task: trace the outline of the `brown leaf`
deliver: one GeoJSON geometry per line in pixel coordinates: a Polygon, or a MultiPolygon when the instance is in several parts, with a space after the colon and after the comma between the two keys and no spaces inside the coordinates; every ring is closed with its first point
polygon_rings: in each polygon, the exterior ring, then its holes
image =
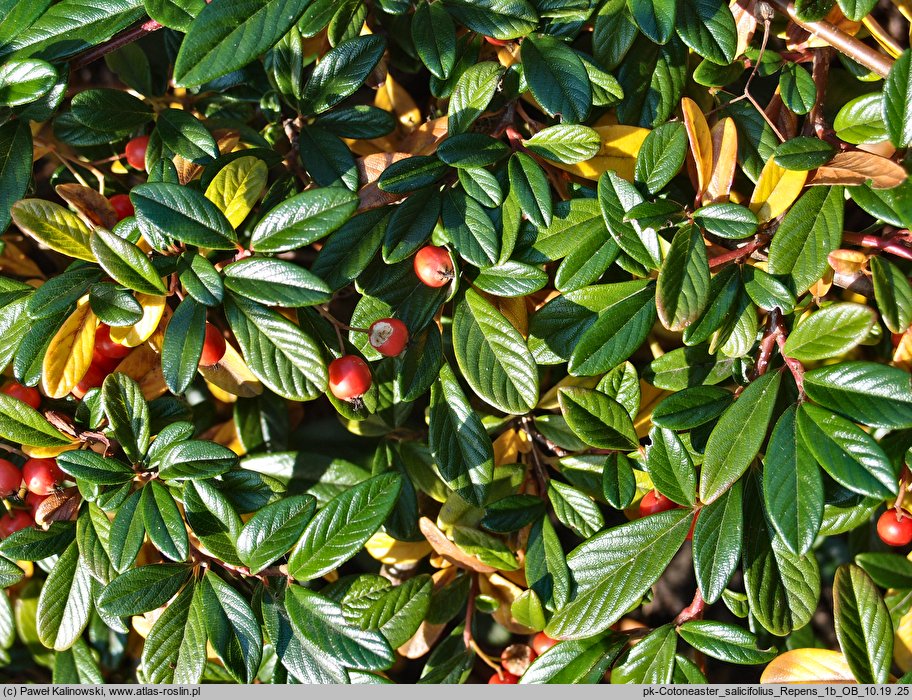
{"type": "Polygon", "coordinates": [[[480,573],[492,573],[497,570],[492,567],[484,564],[474,557],[465,553],[460,549],[427,517],[421,517],[419,521],[420,530],[434,550],[442,557],[459,567],[480,573]]]}
{"type": "Polygon", "coordinates": [[[84,185],[76,183],[67,183],[55,186],[55,190],[59,196],[72,206],[86,223],[94,227],[100,226],[106,229],[114,228],[118,220],[117,214],[108,199],[93,189],[84,185]]]}
{"type": "Polygon", "coordinates": [[[890,189],[903,183],[907,177],[905,170],[895,162],[874,154],[861,151],[848,151],[835,155],[828,163],[817,170],[809,182],[813,185],[859,185],[871,180],[871,186],[876,189],[890,189]]]}
{"type": "Polygon", "coordinates": [[[363,211],[387,205],[402,199],[404,195],[385,192],[377,186],[377,180],[385,169],[393,163],[411,156],[411,153],[401,152],[393,152],[389,153],[378,153],[361,157],[356,159],[356,165],[358,169],[359,181],[367,183],[359,189],[358,194],[360,200],[359,211],[363,211]]]}
{"type": "Polygon", "coordinates": [[[757,21],[755,12],[756,0],[731,0],[730,4],[730,8],[735,20],[738,40],[735,55],[740,57],[750,44],[757,27],[757,21]]]}

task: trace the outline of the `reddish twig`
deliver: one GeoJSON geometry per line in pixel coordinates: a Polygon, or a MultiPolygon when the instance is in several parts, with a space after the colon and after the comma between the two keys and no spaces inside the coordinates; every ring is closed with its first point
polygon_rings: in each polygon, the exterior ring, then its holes
{"type": "Polygon", "coordinates": [[[115,36],[106,42],[78,54],[71,59],[70,64],[71,70],[76,70],[84,67],[112,52],[132,43],[149,34],[164,28],[156,21],[150,19],[143,23],[128,29],[115,36]]]}
{"type": "Polygon", "coordinates": [[[755,240],[745,245],[714,257],[709,260],[710,269],[714,269],[747,257],[757,250],[763,247],[768,241],[768,236],[758,236],[755,240]]]}
{"type": "Polygon", "coordinates": [[[774,308],[770,313],[770,318],[771,330],[775,335],[776,341],[785,364],[791,372],[797,387],[799,391],[800,397],[804,398],[803,381],[804,369],[802,364],[797,360],[786,355],[784,351],[784,347],[787,339],[787,334],[783,324],[782,313],[779,308],[774,308]]]}
{"type": "Polygon", "coordinates": [[[843,235],[844,242],[880,250],[885,253],[891,254],[908,260],[912,260],[912,249],[899,244],[895,239],[888,239],[873,235],[846,232],[843,235]]]}
{"type": "Polygon", "coordinates": [[[673,623],[677,626],[689,621],[702,619],[706,604],[701,591],[698,587],[695,592],[694,597],[691,603],[681,611],[675,619],[673,623]]]}

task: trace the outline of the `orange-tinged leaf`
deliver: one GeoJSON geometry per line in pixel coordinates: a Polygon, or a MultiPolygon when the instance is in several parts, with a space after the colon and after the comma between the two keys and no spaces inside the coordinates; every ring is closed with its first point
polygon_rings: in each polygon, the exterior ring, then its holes
{"type": "Polygon", "coordinates": [[[741,56],[750,44],[757,26],[757,17],[755,13],[756,0],[730,0],[730,9],[735,19],[737,34],[737,46],[735,56],[741,56]]]}
{"type": "Polygon", "coordinates": [[[118,220],[116,212],[108,199],[92,188],[76,183],[67,183],[55,186],[56,193],[71,205],[83,219],[87,223],[91,226],[101,226],[107,229],[112,229],[118,220]]]}
{"type": "Polygon", "coordinates": [[[629,181],[633,181],[636,158],[644,140],[651,130],[645,128],[622,125],[607,125],[594,127],[601,137],[601,146],[597,154],[589,160],[575,164],[567,164],[552,162],[554,166],[572,174],[590,180],[597,180],[602,173],[614,170],[621,177],[629,181]]]}
{"type": "Polygon", "coordinates": [[[708,124],[702,111],[696,103],[688,97],[683,97],[681,104],[685,126],[690,144],[690,151],[694,161],[697,174],[697,193],[699,197],[705,191],[709,184],[713,169],[713,140],[708,124]]]}
{"type": "Polygon", "coordinates": [[[845,658],[840,652],[814,648],[805,648],[792,650],[780,655],[766,666],[759,682],[766,684],[806,684],[829,683],[856,683],[845,658]]]}
{"type": "Polygon", "coordinates": [[[387,75],[385,82],[380,87],[375,94],[374,106],[384,110],[393,112],[397,117],[400,124],[409,132],[421,123],[421,112],[409,93],[393,79],[392,75],[387,75]]]}
{"type": "Polygon", "coordinates": [[[238,227],[250,212],[266,185],[269,170],[265,162],[253,156],[243,156],[232,161],[218,172],[206,189],[205,196],[219,208],[234,228],[238,227]]]}
{"type": "Polygon", "coordinates": [[[836,154],[829,162],[817,169],[809,184],[818,185],[860,185],[870,180],[874,189],[888,189],[901,185],[908,177],[903,167],[889,159],[865,151],[849,151],[836,154]]]}
{"type": "Polygon", "coordinates": [[[199,371],[208,383],[234,396],[247,398],[259,395],[263,392],[263,386],[247,366],[243,359],[233,346],[228,343],[223,357],[217,364],[208,366],[200,366],[199,371]]]}
{"type": "Polygon", "coordinates": [[[388,565],[411,565],[430,554],[433,550],[429,544],[424,540],[413,542],[400,541],[394,539],[384,532],[377,532],[365,543],[365,549],[376,560],[388,565]]]}
{"type": "Polygon", "coordinates": [[[853,275],[861,271],[867,263],[868,257],[866,254],[860,251],[845,249],[837,249],[827,256],[828,262],[831,268],[838,273],[846,275],[853,275]]]}
{"type": "Polygon", "coordinates": [[[3,242],[3,251],[0,255],[0,271],[20,277],[35,278],[44,279],[44,274],[36,264],[17,246],[4,237],[3,242]]]}
{"type": "Polygon", "coordinates": [[[480,592],[498,601],[498,606],[493,615],[496,621],[514,634],[531,634],[536,631],[520,624],[512,617],[511,608],[513,603],[523,592],[522,588],[498,574],[492,574],[488,577],[480,576],[478,580],[480,592]]]}
{"type": "Polygon", "coordinates": [[[493,441],[494,457],[495,465],[511,464],[518,462],[519,450],[519,440],[517,431],[511,428],[505,431],[493,441]]]}
{"type": "Polygon", "coordinates": [[[769,221],[783,214],[794,202],[800,194],[805,183],[808,173],[804,171],[790,171],[781,167],[771,158],[764,166],[751,198],[749,207],[757,216],[761,223],[769,221]]]}
{"type": "Polygon", "coordinates": [[[137,323],[131,326],[112,327],[110,331],[111,339],[127,347],[137,347],[149,339],[161,322],[166,304],[166,297],[138,293],[134,296],[143,308],[143,316],[137,323]]]}
{"type": "Polygon", "coordinates": [[[159,354],[148,345],[144,344],[125,357],[115,369],[115,371],[125,374],[137,382],[146,400],[152,400],[163,395],[168,391],[163,376],[159,354]]]}
{"type": "Polygon", "coordinates": [[[96,330],[98,325],[98,320],[89,304],[87,295],[80,300],[75,311],[68,317],[51,341],[44,358],[42,368],[42,389],[49,398],[63,398],[77,386],[88,370],[92,360],[96,330]]]}
{"type": "Polygon", "coordinates": [[[737,157],[737,132],[734,120],[728,117],[716,123],[712,129],[712,173],[703,198],[704,202],[727,201],[729,197],[736,169],[737,157]]]}
{"type": "Polygon", "coordinates": [[[209,440],[228,448],[239,456],[245,456],[246,450],[240,440],[234,420],[229,420],[215,426],[201,435],[201,439],[209,440]]]}
{"type": "Polygon", "coordinates": [[[906,331],[901,337],[894,351],[892,359],[892,364],[908,371],[912,370],[912,329],[906,331]]]}

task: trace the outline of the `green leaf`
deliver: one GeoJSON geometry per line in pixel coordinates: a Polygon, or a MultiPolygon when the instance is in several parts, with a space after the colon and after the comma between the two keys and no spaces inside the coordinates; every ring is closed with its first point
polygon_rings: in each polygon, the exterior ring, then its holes
{"type": "Polygon", "coordinates": [[[486,268],[473,280],[473,284],[484,292],[501,297],[522,297],[533,293],[545,287],[548,281],[548,274],[540,268],[515,261],[509,260],[505,263],[486,268]]]}
{"type": "Polygon", "coordinates": [[[474,64],[460,76],[449,102],[448,111],[448,135],[453,135],[465,132],[485,110],[492,99],[500,83],[504,70],[498,63],[488,61],[474,64]]]}
{"type": "Polygon", "coordinates": [[[113,521],[109,537],[109,553],[112,564],[118,573],[123,573],[132,566],[145,540],[145,526],[142,510],[140,506],[143,491],[139,490],[132,493],[118,509],[113,521]]]}
{"type": "Polygon", "coordinates": [[[605,674],[626,646],[625,636],[609,633],[584,639],[561,641],[543,654],[537,657],[520,679],[519,684],[595,684],[601,682],[605,674]]]}
{"type": "Polygon", "coordinates": [[[535,9],[527,0],[444,0],[444,7],[459,23],[480,34],[503,40],[523,37],[535,29],[540,21],[535,9]]]}
{"type": "Polygon", "coordinates": [[[509,414],[524,414],[531,410],[538,402],[538,375],[537,366],[519,333],[502,314],[474,290],[468,289],[461,303],[456,306],[453,322],[453,342],[455,355],[464,377],[476,394],[497,409],[509,414]]]}
{"type": "Polygon", "coordinates": [[[11,221],[10,207],[25,194],[31,177],[33,148],[31,131],[26,121],[18,120],[0,125],[0,231],[5,231],[11,221]]]}
{"type": "Polygon", "coordinates": [[[852,672],[859,683],[887,683],[892,665],[894,635],[889,613],[875,584],[864,570],[853,564],[844,564],[837,569],[833,585],[833,611],[837,639],[852,672]]]}
{"type": "Polygon", "coordinates": [[[377,183],[381,190],[395,194],[403,194],[422,189],[435,183],[449,171],[449,167],[435,155],[424,156],[418,155],[401,159],[389,165],[381,174],[377,183]]]}
{"type": "Polygon", "coordinates": [[[689,430],[705,424],[722,414],[731,403],[734,397],[730,391],[720,388],[708,386],[695,386],[676,392],[658,403],[652,413],[652,421],[656,425],[673,430],[689,430]]]}
{"type": "Polygon", "coordinates": [[[306,525],[313,515],[316,501],[311,495],[286,496],[286,497],[261,509],[247,522],[242,530],[237,543],[238,555],[253,574],[258,573],[291,549],[300,538],[306,525]]]}
{"type": "Polygon", "coordinates": [[[544,128],[522,143],[529,151],[549,160],[567,164],[573,164],[588,160],[597,154],[601,146],[601,138],[595,130],[589,127],[576,124],[561,124],[544,128]]]}
{"type": "Polygon", "coordinates": [[[906,589],[912,589],[912,562],[902,555],[883,552],[863,552],[856,555],[855,561],[871,578],[877,585],[883,588],[906,589]]]}
{"type": "Polygon", "coordinates": [[[51,523],[47,530],[32,528],[25,528],[9,535],[0,542],[0,555],[14,561],[38,561],[63,552],[74,539],[76,534],[76,528],[72,522],[68,521],[64,522],[57,521],[51,523]]]}
{"type": "Polygon", "coordinates": [[[620,403],[599,391],[576,387],[564,387],[559,390],[558,397],[562,413],[569,427],[583,442],[594,447],[604,449],[629,450],[636,448],[639,443],[630,416],[620,403]]]}
{"type": "Polygon", "coordinates": [[[442,80],[446,80],[456,63],[456,36],[455,27],[452,20],[440,3],[432,3],[424,1],[418,5],[412,17],[411,26],[411,34],[415,49],[420,59],[433,75],[442,80]]]}
{"type": "Polygon", "coordinates": [[[144,643],[141,658],[143,668],[150,683],[194,684],[200,682],[206,661],[206,629],[201,586],[192,584],[185,587],[181,592],[165,609],[150,630],[144,643]]]}
{"type": "Polygon", "coordinates": [[[355,555],[384,522],[395,504],[401,487],[401,476],[395,472],[388,472],[367,480],[343,492],[327,503],[307,525],[298,544],[289,557],[289,572],[298,580],[302,581],[314,579],[334,569],[355,555]]]}
{"type": "Polygon", "coordinates": [[[635,173],[636,182],[643,184],[650,194],[656,194],[663,189],[680,170],[684,163],[688,147],[688,139],[685,127],[681,122],[668,122],[650,131],[643,142],[636,156],[635,173]]]}
{"type": "Polygon", "coordinates": [[[79,217],[59,205],[39,199],[22,199],[11,205],[10,214],[14,222],[24,232],[40,243],[64,255],[82,260],[94,262],[95,258],[89,245],[90,230],[79,217]]]}
{"type": "Polygon", "coordinates": [[[37,609],[37,630],[39,639],[46,647],[60,651],[70,648],[86,627],[92,607],[91,580],[88,568],[82,564],[77,544],[73,541],[59,558],[42,586],[37,609]]]}
{"type": "Polygon", "coordinates": [[[161,478],[169,480],[203,479],[221,475],[235,466],[238,460],[237,456],[232,450],[217,443],[206,440],[189,440],[178,442],[169,447],[162,457],[159,472],[161,478]]]}
{"type": "Polygon", "coordinates": [[[163,238],[167,241],[172,237],[188,244],[201,247],[221,250],[234,248],[237,238],[229,222],[218,208],[200,193],[187,187],[165,182],[157,182],[136,186],[129,194],[136,213],[136,218],[143,235],[153,241],[163,238]]]}
{"type": "Polygon", "coordinates": [[[132,379],[122,373],[114,373],[106,378],[102,387],[102,404],[104,412],[109,422],[112,433],[131,460],[138,462],[147,451],[149,443],[149,411],[140,386],[132,379]]]}
{"type": "Polygon", "coordinates": [[[80,637],[71,648],[55,654],[52,682],[56,684],[104,684],[104,679],[96,661],[88,644],[80,637]]]}
{"type": "Polygon", "coordinates": [[[611,506],[619,510],[626,508],[633,502],[636,494],[636,478],[633,472],[632,463],[626,456],[619,454],[612,454],[607,457],[602,474],[602,495],[611,506]]]}
{"type": "Polygon", "coordinates": [[[549,226],[552,218],[553,207],[550,186],[544,171],[528,154],[517,152],[510,157],[508,168],[511,195],[515,197],[522,211],[532,223],[541,228],[549,226]]]}
{"type": "Polygon", "coordinates": [[[591,84],[585,66],[576,53],[562,41],[546,35],[530,35],[522,42],[521,55],[525,78],[534,97],[548,115],[561,117],[562,122],[577,123],[585,120],[589,113],[592,100],[591,84]]]}
{"type": "Polygon", "coordinates": [[[766,524],[759,487],[753,478],[749,478],[749,487],[744,490],[744,522],[751,524],[745,528],[742,561],[745,588],[751,613],[764,628],[774,635],[782,636],[802,627],[809,622],[817,606],[820,593],[820,571],[812,552],[802,556],[794,555],[775,537],[766,524]]]}
{"type": "Polygon", "coordinates": [[[867,433],[850,421],[812,404],[806,403],[800,406],[798,414],[798,426],[805,444],[819,464],[835,480],[851,491],[865,495],[887,498],[896,493],[897,485],[896,469],[876,441],[867,433]]]}
{"type": "MultiPolygon", "coordinates": [[[[37,411],[27,404],[6,394],[0,393],[0,437],[17,444],[41,447],[57,447],[69,444],[70,440],[58,431],[37,411]]],[[[9,313],[8,307],[4,313],[9,313]]]]}
{"type": "Polygon", "coordinates": [[[190,25],[176,58],[174,73],[175,83],[181,86],[199,85],[241,68],[275,45],[297,20],[309,3],[305,0],[244,0],[238,1],[216,0],[212,4],[204,6],[190,25]]]}
{"type": "Polygon", "coordinates": [[[798,426],[796,406],[791,406],[781,415],[773,431],[764,457],[763,482],[764,500],[769,521],[787,547],[796,554],[802,555],[810,550],[818,534],[823,517],[824,497],[824,487],[819,468],[804,443],[798,426]]]}
{"type": "Polygon", "coordinates": [[[173,394],[183,394],[196,375],[204,344],[206,325],[206,307],[196,302],[193,298],[188,296],[180,302],[168,322],[162,346],[162,371],[165,382],[173,394]]]}
{"type": "Polygon", "coordinates": [[[143,313],[142,307],[135,297],[132,292],[112,283],[98,283],[91,286],[89,301],[91,309],[101,321],[109,326],[120,327],[133,325],[141,320],[143,313]]]}
{"type": "Polygon", "coordinates": [[[525,494],[511,495],[485,506],[485,514],[480,523],[484,528],[497,533],[505,533],[514,532],[531,523],[543,515],[545,511],[545,506],[539,497],[525,494]]]}
{"type": "Polygon", "coordinates": [[[744,524],[742,512],[742,482],[738,481],[718,499],[700,510],[694,527],[693,544],[694,569],[697,581],[704,599],[709,603],[715,603],[722,595],[741,558],[744,524]]]}
{"type": "Polygon", "coordinates": [[[162,606],[176,594],[190,578],[193,569],[183,564],[153,564],[128,570],[116,578],[102,590],[97,600],[98,606],[110,614],[119,617],[139,615],[162,606]]]}
{"type": "Polygon", "coordinates": [[[83,565],[88,569],[91,576],[102,585],[106,585],[116,574],[109,555],[109,543],[111,527],[111,523],[106,514],[94,503],[87,503],[77,519],[77,542],[83,565]]]}
{"type": "Polygon", "coordinates": [[[659,273],[656,291],[656,303],[659,319],[666,328],[673,331],[679,331],[690,325],[700,316],[709,300],[710,273],[705,243],[699,229],[694,226],[683,226],[675,235],[659,273]]]}
{"type": "Polygon", "coordinates": [[[844,354],[866,339],[876,321],[876,316],[872,309],[862,304],[846,302],[831,304],[820,309],[801,321],[789,336],[783,348],[783,354],[803,362],[826,359],[844,354]]]}
{"type": "Polygon", "coordinates": [[[845,362],[808,371],[804,378],[804,389],[812,400],[867,426],[898,429],[912,427],[912,393],[910,389],[908,373],[898,368],[871,362],[845,362]]]}
{"type": "Polygon", "coordinates": [[[440,370],[439,379],[431,387],[428,442],[441,477],[449,487],[471,504],[479,506],[484,505],[490,484],[493,479],[493,447],[480,419],[466,398],[452,369],[445,363],[440,370]]]}
{"type": "Polygon", "coordinates": [[[309,190],[287,199],[267,213],[260,221],[251,235],[251,248],[261,252],[280,252],[303,247],[333,232],[345,223],[355,212],[359,199],[349,190],[338,187],[328,187],[309,190]]]}
{"type": "Polygon", "coordinates": [[[830,160],[836,152],[836,147],[829,143],[820,139],[812,137],[794,137],[776,147],[774,158],[775,162],[781,167],[795,171],[807,171],[820,167],[830,160]]]}
{"type": "Polygon", "coordinates": [[[557,518],[562,523],[584,539],[592,536],[604,527],[604,519],[596,503],[582,491],[573,487],[551,479],[548,488],[548,497],[557,518]]]}
{"type": "Polygon", "coordinates": [[[455,526],[452,533],[454,543],[458,548],[476,558],[483,564],[502,571],[512,571],[518,569],[520,565],[518,560],[510,547],[503,541],[495,537],[474,528],[459,526],[455,526]]]}
{"type": "Polygon", "coordinates": [[[158,481],[152,481],[142,489],[141,505],[145,529],[154,545],[166,556],[174,561],[184,561],[188,555],[189,543],[186,530],[181,513],[169,491],[158,481]]]}
{"type": "Polygon", "coordinates": [[[781,372],[769,372],[751,382],[734,403],[725,411],[712,431],[706,445],[700,481],[699,494],[701,502],[711,503],[720,496],[736,481],[742,476],[758,453],[766,435],[767,428],[771,419],[781,381],[781,372]]]}
{"type": "Polygon", "coordinates": [[[421,574],[392,588],[383,594],[360,615],[359,620],[362,629],[378,629],[388,641],[392,648],[398,648],[412,637],[426,617],[430,605],[433,586],[431,577],[425,574],[421,574]]]}
{"type": "Polygon", "coordinates": [[[210,643],[230,674],[239,683],[251,683],[259,668],[262,655],[263,643],[260,624],[246,600],[232,587],[210,570],[205,575],[200,585],[202,590],[201,596],[206,630],[210,643]]]}
{"type": "Polygon", "coordinates": [[[158,273],[150,260],[139,247],[114,233],[101,229],[96,229],[91,235],[90,240],[92,251],[101,267],[116,281],[125,287],[148,295],[165,295],[167,291],[158,273]]]}
{"type": "Polygon", "coordinates": [[[614,239],[624,252],[638,263],[650,269],[658,269],[661,258],[659,251],[658,239],[654,230],[627,219],[626,213],[645,201],[634,186],[621,178],[614,171],[608,171],[599,178],[598,187],[598,200],[606,226],[614,239]]]}
{"type": "Polygon", "coordinates": [[[651,283],[608,306],[591,327],[582,334],[570,357],[569,370],[574,376],[591,376],[609,371],[625,360],[644,342],[656,319],[655,288],[651,283]]]}
{"type": "Polygon", "coordinates": [[[857,22],[862,20],[873,10],[877,3],[876,0],[837,0],[840,8],[847,18],[857,22]]]}
{"type": "Polygon", "coordinates": [[[577,585],[577,593],[570,602],[555,613],[544,632],[553,638],[574,639],[589,637],[604,631],[618,620],[644,595],[663,572],[684,541],[693,517],[688,510],[674,509],[611,528],[585,542],[569,555],[567,561],[577,585]]]}
{"type": "Polygon", "coordinates": [[[452,189],[443,196],[441,216],[444,229],[457,252],[463,259],[481,268],[485,268],[494,265],[501,256],[501,240],[491,218],[477,202],[460,189],[452,189]]]}
{"type": "Polygon", "coordinates": [[[237,554],[236,543],[243,526],[241,519],[231,502],[215,488],[210,480],[187,480],[184,485],[183,496],[185,516],[188,524],[209,552],[226,562],[238,566],[243,565],[237,554]]]}
{"type": "Polygon", "coordinates": [[[238,294],[270,306],[293,307],[309,306],[328,302],[331,296],[331,291],[325,283],[306,269],[287,261],[270,258],[250,258],[230,264],[224,268],[225,286],[238,294]]]}
{"type": "MultiPolygon", "coordinates": [[[[618,81],[623,89],[625,97],[616,109],[620,123],[650,127],[655,127],[667,121],[678,108],[688,76],[688,47],[674,34],[664,45],[657,45],[644,36],[639,36],[629,51],[629,55],[636,56],[636,60],[622,60],[617,72],[618,81]]],[[[651,0],[642,3],[638,0],[628,0],[632,4],[648,6],[651,0]]],[[[665,5],[677,5],[671,0],[658,0],[665,5]]],[[[672,18],[675,12],[672,6],[671,11],[672,18]]]]}
{"type": "Polygon", "coordinates": [[[839,247],[842,238],[844,201],[842,187],[811,187],[791,208],[782,221],[774,236],[770,246],[768,271],[772,274],[788,276],[792,289],[797,293],[805,291],[822,276],[827,267],[827,255],[839,247]]]}
{"type": "Polygon", "coordinates": [[[694,506],[696,497],[697,477],[692,460],[682,440],[671,430],[664,428],[653,428],[650,432],[650,445],[647,449],[645,465],[656,489],[662,494],[676,503],[686,506],[694,506]]]}
{"type": "Polygon", "coordinates": [[[813,107],[816,101],[817,93],[815,84],[810,74],[797,63],[786,63],[780,74],[779,85],[780,94],[785,105],[793,112],[800,115],[807,114],[813,107]]]}
{"type": "Polygon", "coordinates": [[[675,27],[677,0],[627,0],[627,7],[641,32],[652,41],[658,44],[664,44],[670,39],[675,27]]]}
{"type": "Polygon", "coordinates": [[[720,0],[678,0],[678,9],[675,29],[681,40],[697,54],[718,65],[727,66],[735,60],[738,42],[738,32],[733,15],[727,3],[720,0]]]}
{"type": "Polygon", "coordinates": [[[231,292],[226,298],[224,307],[228,322],[240,346],[243,357],[252,372],[267,386],[278,394],[292,400],[305,401],[314,399],[325,390],[327,379],[326,370],[320,349],[315,342],[298,327],[275,311],[231,292]]]}
{"type": "Polygon", "coordinates": [[[912,50],[907,49],[894,63],[884,83],[883,94],[883,117],[890,140],[895,147],[902,148],[912,145],[912,50]]]}
{"type": "Polygon", "coordinates": [[[756,215],[748,208],[738,204],[726,202],[707,205],[696,210],[693,214],[693,219],[700,227],[717,236],[728,239],[743,239],[753,235],[757,231],[758,221],[756,215]]]}
{"type": "Polygon", "coordinates": [[[305,86],[301,98],[301,103],[305,112],[309,114],[318,114],[326,111],[356,91],[362,85],[381,58],[385,49],[385,41],[379,34],[354,37],[340,43],[324,55],[305,86]]]}
{"type": "Polygon", "coordinates": [[[131,468],[114,458],[106,458],[91,451],[85,450],[71,450],[61,454],[57,458],[58,466],[66,473],[77,479],[100,485],[115,485],[130,482],[136,475],[131,468]]]}
{"type": "Polygon", "coordinates": [[[833,121],[833,126],[839,139],[853,144],[872,143],[878,143],[887,140],[889,136],[883,116],[884,98],[880,92],[874,92],[854,98],[842,106],[833,121]]]}
{"type": "Polygon", "coordinates": [[[188,112],[180,109],[166,109],[159,114],[156,124],[156,131],[165,149],[178,155],[191,162],[203,165],[218,157],[219,151],[215,140],[201,121],[188,112]]]}
{"type": "Polygon", "coordinates": [[[877,305],[884,323],[892,333],[902,333],[906,331],[912,322],[912,286],[904,273],[894,264],[882,256],[873,256],[869,262],[877,305]]]}
{"type": "Polygon", "coordinates": [[[57,73],[53,66],[45,61],[34,59],[16,59],[5,62],[0,68],[0,105],[11,107],[36,101],[48,92],[55,85],[57,78],[57,73]]]}
{"type": "Polygon", "coordinates": [[[687,643],[707,655],[725,662],[737,664],[762,664],[767,663],[777,656],[778,652],[775,648],[759,649],[757,636],[734,624],[704,620],[690,620],[679,626],[678,633],[687,643]]]}
{"type": "Polygon", "coordinates": [[[646,635],[619,660],[612,670],[611,677],[612,683],[659,684],[671,683],[673,673],[677,638],[674,625],[666,624],[653,630],[646,635]]]}
{"type": "Polygon", "coordinates": [[[450,166],[462,169],[473,168],[482,168],[493,164],[509,155],[509,149],[502,141],[480,133],[473,132],[454,135],[445,139],[437,148],[436,155],[443,162],[450,166]]]}

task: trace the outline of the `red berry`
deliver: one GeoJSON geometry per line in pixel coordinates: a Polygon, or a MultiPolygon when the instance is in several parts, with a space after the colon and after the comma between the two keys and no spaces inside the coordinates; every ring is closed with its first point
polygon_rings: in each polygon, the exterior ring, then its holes
{"type": "Polygon", "coordinates": [[[537,655],[541,655],[557,644],[559,640],[552,639],[543,632],[540,632],[534,636],[530,644],[537,655]]]}
{"type": "Polygon", "coordinates": [[[23,402],[37,410],[40,407],[42,398],[39,392],[33,388],[24,386],[17,382],[13,381],[4,386],[1,391],[5,394],[10,396],[23,402]]]}
{"type": "Polygon", "coordinates": [[[203,366],[209,366],[217,364],[224,356],[226,349],[226,342],[224,337],[216,327],[207,322],[205,330],[205,338],[202,353],[199,364],[203,366]]]}
{"type": "Polygon", "coordinates": [[[669,510],[676,507],[675,503],[663,495],[653,490],[647,493],[640,502],[639,511],[641,517],[669,510]]]}
{"type": "Polygon", "coordinates": [[[393,318],[384,318],[376,321],[369,327],[369,341],[372,347],[385,356],[393,357],[402,353],[408,343],[409,335],[407,327],[401,320],[393,318]]]}
{"type": "Polygon", "coordinates": [[[428,245],[422,248],[416,253],[414,260],[414,270],[419,279],[426,285],[432,287],[442,287],[451,281],[454,276],[454,267],[449,253],[446,248],[428,245]]]}
{"type": "Polygon", "coordinates": [[[80,382],[71,392],[75,398],[81,399],[92,389],[100,387],[111,370],[109,358],[99,358],[98,354],[96,350],[92,363],[80,382]]]}
{"type": "Polygon", "coordinates": [[[494,37],[484,36],[485,40],[490,44],[497,46],[505,46],[512,42],[507,40],[503,40],[492,38],[494,37]]]}
{"type": "Polygon", "coordinates": [[[124,194],[115,194],[109,198],[109,202],[113,208],[119,221],[134,215],[135,211],[129,196],[124,194]]]}
{"type": "Polygon", "coordinates": [[[16,465],[5,459],[0,459],[0,498],[5,498],[14,493],[18,492],[22,483],[22,473],[16,465]]]}
{"type": "Polygon", "coordinates": [[[34,521],[27,511],[23,510],[13,510],[0,518],[0,538],[4,538],[20,530],[33,525],[34,521]]]}
{"type": "Polygon", "coordinates": [[[133,349],[116,342],[110,338],[110,327],[105,324],[100,324],[96,331],[95,340],[95,349],[101,357],[112,359],[121,359],[127,356],[133,349]]]}
{"type": "Polygon", "coordinates": [[[37,521],[37,511],[40,506],[49,497],[28,492],[25,498],[25,503],[29,508],[33,518],[37,521]]]}
{"type": "Polygon", "coordinates": [[[366,362],[360,357],[353,355],[346,355],[331,362],[328,369],[330,391],[337,398],[341,400],[350,400],[360,397],[368,391],[372,383],[372,378],[370,370],[366,362]]]}
{"type": "Polygon", "coordinates": [[[125,156],[128,163],[134,168],[138,170],[145,170],[145,160],[146,152],[149,140],[149,136],[141,136],[131,140],[126,144],[125,151],[125,156]]]}
{"type": "Polygon", "coordinates": [[[57,465],[56,460],[48,458],[31,458],[23,466],[23,477],[27,489],[32,493],[45,496],[55,492],[57,485],[66,478],[65,474],[57,465]]]}
{"type": "Polygon", "coordinates": [[[696,511],[693,516],[691,525],[685,540],[692,540],[699,513],[699,511],[696,511]]]}
{"type": "Polygon", "coordinates": [[[899,515],[895,509],[891,508],[880,516],[877,523],[877,532],[882,541],[889,546],[905,546],[912,542],[912,516],[903,509],[899,515]]]}
{"type": "Polygon", "coordinates": [[[517,684],[519,681],[519,677],[505,670],[501,670],[500,675],[498,673],[494,673],[489,679],[488,684],[517,684]]]}

